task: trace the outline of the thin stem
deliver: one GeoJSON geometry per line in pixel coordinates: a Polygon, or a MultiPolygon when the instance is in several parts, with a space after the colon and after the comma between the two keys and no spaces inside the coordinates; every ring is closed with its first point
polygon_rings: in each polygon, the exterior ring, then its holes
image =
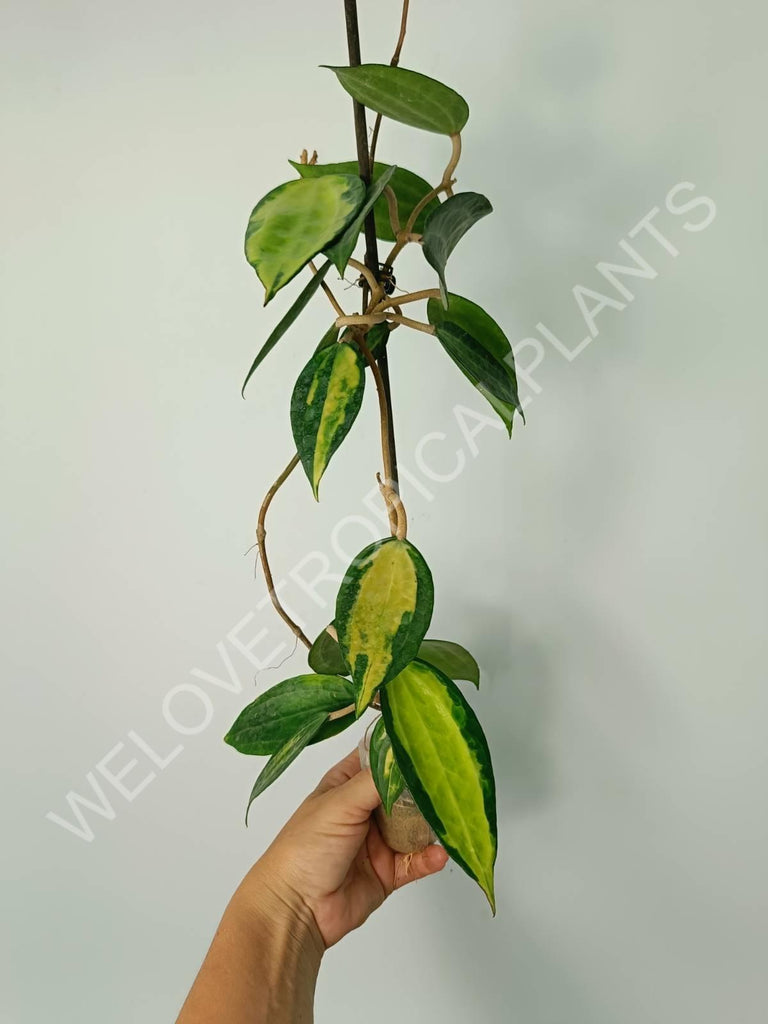
{"type": "MultiPolygon", "coordinates": [[[[386,407],[386,421],[382,418],[382,434],[386,422],[386,440],[383,444],[382,457],[389,468],[388,481],[394,490],[398,491],[397,459],[394,432],[391,393],[386,344],[376,360],[380,373],[384,403],[386,407]]],[[[372,166],[367,141],[365,107],[353,100],[353,106],[359,173],[364,182],[369,185],[372,166]]],[[[350,66],[358,66],[361,62],[360,42],[356,0],[344,0],[347,40],[350,66]]],[[[374,214],[372,209],[365,218],[366,264],[378,282],[379,272],[379,263],[374,214]]],[[[363,291],[362,310],[366,310],[368,303],[367,286],[363,291]]]]}
{"type": "MultiPolygon", "coordinates": [[[[332,291],[324,279],[321,283],[321,287],[332,305],[338,316],[344,316],[345,312],[336,299],[332,291]]],[[[313,261],[309,261],[309,267],[314,275],[318,274],[318,269],[313,261]]]]}
{"type": "Polygon", "coordinates": [[[387,313],[378,313],[376,314],[356,314],[340,317],[335,321],[335,325],[340,328],[347,327],[358,327],[367,328],[386,321],[387,313]]]}
{"type": "Polygon", "coordinates": [[[407,536],[407,515],[401,498],[394,490],[383,481],[380,474],[377,474],[377,479],[381,493],[387,507],[390,519],[390,525],[395,527],[393,531],[398,540],[405,540],[407,536]]]}
{"type": "Polygon", "coordinates": [[[387,265],[391,266],[401,251],[408,242],[417,240],[421,236],[414,236],[413,231],[417,218],[426,206],[443,192],[449,197],[453,195],[452,187],[455,181],[452,177],[461,157],[461,137],[458,133],[450,136],[452,144],[451,156],[442,176],[441,182],[424,196],[415,206],[403,230],[399,234],[396,242],[386,259],[387,265]]]}
{"type": "Polygon", "coordinates": [[[394,307],[401,306],[408,303],[440,297],[440,289],[432,288],[418,291],[395,297],[386,297],[376,305],[374,312],[378,313],[390,307],[394,307]]]}
{"type": "MultiPolygon", "coordinates": [[[[353,107],[359,174],[367,188],[371,182],[371,164],[369,158],[365,107],[357,101],[353,99],[353,107]]],[[[347,40],[350,66],[357,66],[361,64],[360,40],[356,0],[344,0],[347,40]]],[[[379,265],[375,223],[372,212],[365,220],[366,264],[373,274],[377,276],[379,265]]]]}
{"type": "Polygon", "coordinates": [[[427,334],[434,335],[436,331],[434,326],[397,314],[387,313],[386,316],[388,322],[403,325],[427,334]]]}
{"type": "Polygon", "coordinates": [[[283,607],[276,593],[272,574],[268,559],[266,547],[266,516],[272,501],[277,492],[299,463],[299,456],[296,454],[267,492],[261,506],[258,518],[256,534],[260,558],[270,598],[275,609],[294,634],[307,648],[311,648],[312,644],[298,624],[294,622],[283,607]]]}
{"type": "Polygon", "coordinates": [[[380,284],[376,277],[367,266],[352,258],[348,259],[348,265],[359,271],[365,279],[372,294],[372,299],[375,294],[383,292],[380,284]]]}
{"type": "MultiPolygon", "coordinates": [[[[409,7],[409,0],[404,0],[402,10],[399,35],[393,55],[390,61],[390,66],[398,66],[406,32],[409,7]]],[[[376,117],[373,130],[370,151],[370,166],[372,170],[374,166],[375,154],[382,120],[382,116],[379,112],[376,117]]]]}
{"type": "MultiPolygon", "coordinates": [[[[387,405],[385,385],[380,368],[367,345],[362,331],[357,331],[356,339],[362,353],[371,370],[375,382],[379,404],[383,466],[385,479],[390,487],[393,468],[389,456],[388,438],[389,434],[389,410],[387,405]]],[[[385,496],[391,533],[397,535],[399,527],[398,516],[392,502],[387,501],[385,496]]],[[[381,485],[381,478],[377,473],[377,477],[381,485]]],[[[397,494],[393,487],[393,493],[397,494]]]]}
{"type": "Polygon", "coordinates": [[[386,186],[383,193],[387,204],[390,223],[394,235],[397,236],[401,230],[399,218],[399,213],[397,199],[396,195],[390,186],[386,186]]]}

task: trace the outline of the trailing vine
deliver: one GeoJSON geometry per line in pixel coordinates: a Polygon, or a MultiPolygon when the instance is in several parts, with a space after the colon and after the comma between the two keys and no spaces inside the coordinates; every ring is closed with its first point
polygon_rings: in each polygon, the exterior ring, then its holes
{"type": "Polygon", "coordinates": [[[306,268],[311,276],[256,355],[242,389],[321,288],[335,316],[296,381],[289,405],[296,452],[265,495],[258,517],[257,542],[268,591],[276,611],[307,650],[309,672],[287,679],[260,695],[238,717],[225,739],[240,753],[269,756],[254,785],[249,804],[289,766],[306,746],[342,732],[371,708],[382,710],[370,739],[370,767],[383,802],[378,823],[387,839],[388,822],[409,795],[430,829],[452,857],[483,888],[494,912],[493,871],[497,846],[494,777],[487,742],[477,717],[455,682],[462,679],[479,685],[477,662],[456,642],[426,638],[434,606],[434,580],[422,555],[408,537],[408,517],[399,486],[388,359],[394,331],[416,331],[431,336],[502,419],[511,437],[515,412],[521,412],[511,346],[499,325],[477,304],[447,289],[446,268],[450,255],[465,233],[493,208],[480,193],[454,191],[469,108],[463,98],[449,86],[400,65],[410,1],[404,1],[396,46],[389,65],[361,63],[356,0],[344,0],[349,66],[329,68],[353,101],[356,159],[324,164],[305,150],[292,165],[299,176],[270,191],[252,210],[244,250],[265,289],[265,305],[306,268]],[[316,499],[327,465],[355,423],[369,378],[374,384],[379,408],[381,469],[376,475],[391,534],[367,546],[349,565],[338,592],[334,619],[312,641],[283,607],[276,592],[267,549],[266,515],[283,482],[301,464],[316,499]],[[387,118],[447,137],[451,152],[437,184],[433,186],[412,171],[375,160],[382,125],[387,118]],[[399,293],[394,268],[407,246],[418,246],[438,283],[399,293]],[[345,311],[328,280],[332,266],[341,278],[351,269],[360,287],[360,312],[345,311]],[[369,144],[366,110],[376,113],[369,144]],[[379,241],[392,247],[380,263],[379,241]],[[418,302],[425,304],[423,316],[411,312],[418,302]],[[362,236],[363,258],[354,258],[362,236]]]}

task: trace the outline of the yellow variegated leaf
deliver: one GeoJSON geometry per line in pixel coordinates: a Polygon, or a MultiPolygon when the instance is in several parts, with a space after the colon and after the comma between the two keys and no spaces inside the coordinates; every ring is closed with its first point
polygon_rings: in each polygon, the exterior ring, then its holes
{"type": "Polygon", "coordinates": [[[476,716],[457,686],[437,668],[415,659],[380,690],[383,719],[397,762],[406,784],[420,810],[450,855],[483,889],[495,914],[493,871],[497,849],[495,785],[488,745],[476,716]]]}
{"type": "Polygon", "coordinates": [[[291,425],[298,453],[317,500],[320,480],[331,458],[350,429],[359,411],[363,396],[365,381],[365,363],[357,347],[344,342],[327,346],[315,353],[301,372],[295,385],[291,401],[291,425]]]}
{"type": "Polygon", "coordinates": [[[416,655],[431,620],[434,593],[431,573],[419,551],[406,540],[387,538],[365,548],[348,568],[337,597],[335,621],[342,653],[351,670],[356,691],[356,707],[358,716],[368,707],[378,687],[393,677],[416,655]]]}
{"type": "Polygon", "coordinates": [[[380,718],[376,724],[371,735],[369,754],[371,773],[378,792],[381,797],[384,810],[387,814],[391,814],[393,805],[404,789],[405,783],[394,756],[390,739],[387,734],[383,719],[380,718]]]}
{"type": "Polygon", "coordinates": [[[340,234],[352,220],[364,201],[367,189],[361,179],[353,175],[331,175],[320,178],[293,180],[275,188],[260,201],[251,213],[245,237],[245,254],[265,288],[265,304],[313,258],[340,234]]]}

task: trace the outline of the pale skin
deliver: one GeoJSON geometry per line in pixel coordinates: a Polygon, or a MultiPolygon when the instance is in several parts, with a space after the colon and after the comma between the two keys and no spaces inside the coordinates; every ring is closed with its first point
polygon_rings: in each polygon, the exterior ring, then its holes
{"type": "Polygon", "coordinates": [[[178,1024],[311,1024],[316,977],[325,951],[361,924],[397,889],[410,882],[440,871],[448,859],[444,849],[434,844],[409,857],[393,852],[384,842],[371,814],[381,802],[369,771],[362,771],[356,750],[329,771],[284,826],[265,853],[250,870],[229,903],[207,955],[178,1018],[178,1024]]]}

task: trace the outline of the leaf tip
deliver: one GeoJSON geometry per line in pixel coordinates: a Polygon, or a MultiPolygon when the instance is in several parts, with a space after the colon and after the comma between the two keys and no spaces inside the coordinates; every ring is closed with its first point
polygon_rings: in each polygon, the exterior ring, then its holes
{"type": "Polygon", "coordinates": [[[482,887],[488,901],[492,913],[492,917],[495,917],[497,912],[496,902],[494,888],[493,878],[491,877],[487,887],[484,884],[482,887]]]}

